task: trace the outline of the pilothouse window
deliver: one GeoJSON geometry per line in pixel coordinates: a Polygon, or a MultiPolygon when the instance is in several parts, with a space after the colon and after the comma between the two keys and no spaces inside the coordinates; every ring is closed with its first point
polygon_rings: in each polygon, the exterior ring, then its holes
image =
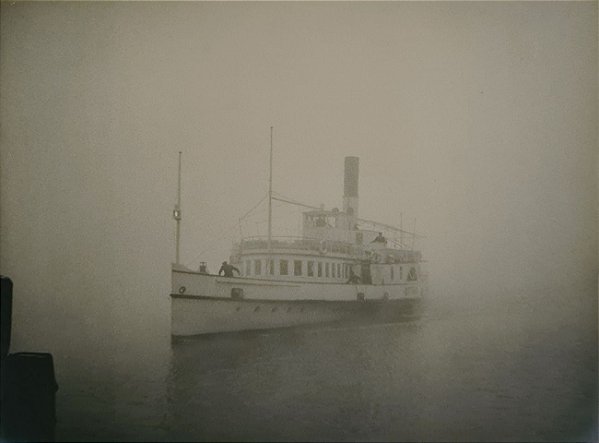
{"type": "Polygon", "coordinates": [[[261,260],[255,260],[255,275],[260,275],[261,273],[261,260]]]}
{"type": "Polygon", "coordinates": [[[407,276],[407,280],[410,281],[415,281],[417,280],[417,276],[416,269],[413,267],[411,267],[409,272],[407,276]]]}

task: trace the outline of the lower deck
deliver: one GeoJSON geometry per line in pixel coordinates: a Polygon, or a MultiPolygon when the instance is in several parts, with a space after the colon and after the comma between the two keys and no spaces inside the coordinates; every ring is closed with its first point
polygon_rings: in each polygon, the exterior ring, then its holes
{"type": "Polygon", "coordinates": [[[172,322],[171,332],[173,336],[185,336],[212,333],[288,327],[334,321],[358,317],[374,319],[391,319],[411,313],[412,307],[420,302],[424,291],[418,281],[392,284],[357,284],[320,282],[316,281],[306,282],[261,279],[244,277],[223,277],[179,269],[173,269],[171,294],[172,322]]]}
{"type": "Polygon", "coordinates": [[[172,270],[172,288],[171,293],[182,296],[199,296],[226,299],[241,299],[283,301],[300,300],[321,301],[389,300],[422,297],[423,287],[416,281],[397,283],[375,284],[357,284],[313,281],[305,282],[260,279],[244,277],[223,277],[182,270],[172,270]]]}

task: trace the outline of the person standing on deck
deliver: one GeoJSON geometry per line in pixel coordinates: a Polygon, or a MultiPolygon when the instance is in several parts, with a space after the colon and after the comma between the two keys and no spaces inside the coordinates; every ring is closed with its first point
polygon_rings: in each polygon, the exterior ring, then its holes
{"type": "Polygon", "coordinates": [[[219,277],[224,271],[224,276],[227,277],[234,277],[233,271],[236,271],[239,275],[240,273],[239,269],[234,266],[229,264],[225,261],[224,261],[221,266],[218,273],[219,277]]]}
{"type": "Polygon", "coordinates": [[[386,239],[382,234],[382,232],[379,232],[378,235],[371,243],[381,243],[385,245],[387,244],[387,240],[386,239]]]}

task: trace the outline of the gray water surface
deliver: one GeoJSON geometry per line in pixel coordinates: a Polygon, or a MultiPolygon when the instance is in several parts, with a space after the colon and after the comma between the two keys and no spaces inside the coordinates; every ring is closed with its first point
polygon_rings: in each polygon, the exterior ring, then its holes
{"type": "Polygon", "coordinates": [[[580,297],[568,302],[515,295],[490,307],[452,308],[450,304],[431,305],[422,319],[405,323],[374,325],[338,324],[313,328],[241,333],[192,338],[171,343],[167,334],[127,361],[127,347],[115,350],[112,357],[100,353],[95,363],[80,361],[87,369],[77,370],[77,361],[71,361],[70,370],[59,375],[57,440],[132,440],[357,441],[597,441],[597,346],[596,299],[580,297]]]}

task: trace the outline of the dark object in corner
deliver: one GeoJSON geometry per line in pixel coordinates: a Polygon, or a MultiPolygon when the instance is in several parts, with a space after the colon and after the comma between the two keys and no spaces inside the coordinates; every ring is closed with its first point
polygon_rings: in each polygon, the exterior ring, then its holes
{"type": "Polygon", "coordinates": [[[1,341],[1,355],[2,361],[7,356],[10,348],[12,313],[12,289],[13,283],[8,277],[0,276],[1,283],[0,292],[0,301],[1,299],[0,312],[1,321],[0,325],[1,329],[0,335],[1,341]]]}
{"type": "Polygon", "coordinates": [[[10,344],[12,291],[12,282],[7,277],[1,277],[1,321],[2,343],[0,408],[1,406],[0,435],[1,440],[26,441],[53,441],[56,420],[55,411],[55,396],[58,386],[56,382],[52,355],[48,353],[33,353],[27,352],[8,354],[10,344]]]}

